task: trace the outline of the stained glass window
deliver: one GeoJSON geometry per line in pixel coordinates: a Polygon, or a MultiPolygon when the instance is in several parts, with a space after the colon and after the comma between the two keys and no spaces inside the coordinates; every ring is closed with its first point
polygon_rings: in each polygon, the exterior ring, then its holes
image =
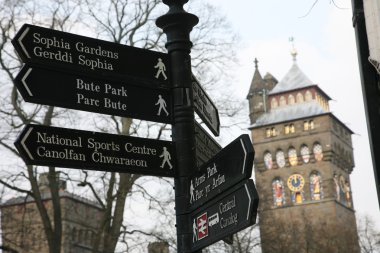
{"type": "Polygon", "coordinates": [[[322,179],[320,173],[315,171],[310,174],[310,185],[311,199],[314,200],[319,200],[323,199],[323,192],[322,179]]]}
{"type": "Polygon", "coordinates": [[[285,205],[285,195],[284,186],[283,182],[281,178],[275,178],[272,182],[273,198],[273,202],[274,206],[279,207],[285,205]]]}
{"type": "Polygon", "coordinates": [[[276,160],[278,167],[283,168],[285,165],[286,164],[285,159],[284,152],[282,150],[278,150],[276,153],[276,160]]]}
{"type": "Polygon", "coordinates": [[[264,163],[266,168],[268,169],[272,169],[273,165],[272,155],[268,150],[266,153],[265,151],[264,158],[264,163]]]}
{"type": "Polygon", "coordinates": [[[314,156],[316,160],[317,161],[321,161],[323,158],[322,145],[319,143],[315,143],[313,147],[313,150],[314,156]]]}
{"type": "Polygon", "coordinates": [[[304,163],[308,163],[310,160],[310,152],[308,146],[304,144],[303,146],[302,144],[300,151],[302,159],[304,163]]]}
{"type": "Polygon", "coordinates": [[[293,166],[297,165],[298,161],[296,149],[294,147],[290,147],[292,148],[289,148],[288,153],[289,163],[293,166]]]}

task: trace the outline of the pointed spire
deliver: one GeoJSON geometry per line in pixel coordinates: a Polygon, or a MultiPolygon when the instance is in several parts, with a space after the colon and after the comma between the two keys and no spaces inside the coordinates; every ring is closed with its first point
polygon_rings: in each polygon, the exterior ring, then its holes
{"type": "Polygon", "coordinates": [[[295,48],[294,41],[294,37],[290,37],[289,40],[292,44],[291,54],[293,58],[293,62],[296,63],[297,50],[295,48]]]}
{"type": "Polygon", "coordinates": [[[252,97],[255,92],[264,88],[265,87],[265,83],[258,69],[258,61],[256,57],[254,61],[255,67],[255,69],[254,74],[252,79],[251,84],[247,97],[248,98],[252,97]]]}

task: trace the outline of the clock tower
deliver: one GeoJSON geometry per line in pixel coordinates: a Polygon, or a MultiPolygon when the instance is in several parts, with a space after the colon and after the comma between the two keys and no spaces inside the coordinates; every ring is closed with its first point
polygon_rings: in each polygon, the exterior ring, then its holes
{"type": "Polygon", "coordinates": [[[330,112],[329,103],[330,97],[304,74],[296,63],[296,52],[293,48],[292,54],[294,62],[287,74],[278,82],[271,76],[272,86],[266,85],[266,81],[260,75],[256,61],[254,77],[247,97],[249,101],[250,115],[250,127],[255,153],[254,165],[257,189],[260,197],[259,216],[259,223],[263,253],[293,252],[302,253],[318,253],[322,252],[331,253],[360,253],[359,247],[354,209],[351,192],[350,175],[354,167],[353,150],[351,137],[352,131],[335,116],[330,112]]]}

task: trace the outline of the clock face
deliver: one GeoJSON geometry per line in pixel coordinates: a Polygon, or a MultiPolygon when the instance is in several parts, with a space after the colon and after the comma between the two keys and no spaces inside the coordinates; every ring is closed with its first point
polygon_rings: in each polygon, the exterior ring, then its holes
{"type": "Polygon", "coordinates": [[[299,174],[292,174],[288,179],[288,183],[287,181],[288,186],[291,191],[298,192],[302,190],[304,186],[305,182],[304,178],[299,174]]]}
{"type": "Polygon", "coordinates": [[[273,165],[273,163],[272,156],[270,152],[266,152],[264,155],[264,163],[266,168],[268,169],[272,169],[273,165]]]}
{"type": "Polygon", "coordinates": [[[282,168],[285,166],[285,159],[284,152],[280,150],[278,152],[277,150],[276,157],[276,161],[279,167],[282,168]]]}
{"type": "Polygon", "coordinates": [[[305,145],[303,145],[300,150],[301,156],[304,163],[308,163],[310,159],[310,153],[309,148],[305,145]]]}
{"type": "Polygon", "coordinates": [[[288,152],[289,161],[292,166],[298,165],[297,164],[297,153],[295,148],[290,148],[288,152]]]}

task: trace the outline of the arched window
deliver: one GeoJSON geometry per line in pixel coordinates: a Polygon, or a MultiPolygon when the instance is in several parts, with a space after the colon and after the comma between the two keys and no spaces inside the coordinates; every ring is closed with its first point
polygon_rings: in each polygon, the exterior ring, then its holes
{"type": "Polygon", "coordinates": [[[295,99],[293,95],[290,94],[288,97],[288,103],[289,105],[293,105],[295,103],[295,99]]]}
{"type": "Polygon", "coordinates": [[[290,133],[295,133],[295,126],[292,122],[289,126],[290,133]]]}
{"type": "Polygon", "coordinates": [[[308,131],[309,129],[309,125],[308,121],[304,121],[304,131],[308,131]]]}
{"type": "Polygon", "coordinates": [[[319,172],[315,171],[313,171],[310,175],[310,187],[311,199],[314,200],[319,200],[323,199],[323,193],[322,178],[319,172]]]}
{"type": "Polygon", "coordinates": [[[288,151],[288,156],[290,165],[292,166],[296,166],[298,162],[297,153],[295,148],[294,147],[290,147],[288,151]]]}
{"type": "Polygon", "coordinates": [[[309,121],[309,126],[310,130],[314,129],[314,121],[312,120],[309,121]]]}
{"type": "Polygon", "coordinates": [[[271,136],[274,136],[272,137],[277,136],[277,132],[275,127],[272,127],[271,130],[271,136]]]}
{"type": "Polygon", "coordinates": [[[265,168],[268,169],[272,169],[273,165],[273,163],[272,154],[268,151],[267,150],[264,154],[264,160],[265,168]]]}
{"type": "Polygon", "coordinates": [[[279,101],[280,106],[286,106],[286,100],[284,96],[281,96],[280,99],[280,103],[279,101]]]}
{"type": "Polygon", "coordinates": [[[309,149],[307,145],[303,144],[300,149],[300,151],[301,157],[304,163],[308,163],[310,160],[310,153],[309,149]]]}
{"type": "Polygon", "coordinates": [[[297,103],[301,103],[304,102],[304,98],[302,94],[303,93],[298,92],[300,93],[297,93],[296,98],[297,103]]]}
{"type": "Polygon", "coordinates": [[[275,178],[272,182],[273,200],[274,206],[279,207],[284,206],[285,204],[285,197],[284,184],[281,178],[275,178]]]}
{"type": "Polygon", "coordinates": [[[278,103],[276,98],[272,98],[271,101],[271,108],[277,108],[278,107],[278,103]]]}
{"type": "Polygon", "coordinates": [[[282,150],[278,150],[276,153],[276,161],[279,168],[283,168],[284,167],[286,163],[285,160],[284,152],[282,150]]]}
{"type": "Polygon", "coordinates": [[[266,130],[266,137],[271,137],[271,130],[272,129],[268,128],[266,130]]]}
{"type": "Polygon", "coordinates": [[[289,134],[290,133],[290,129],[289,125],[285,125],[284,128],[284,132],[285,134],[289,134]]]}
{"type": "Polygon", "coordinates": [[[320,143],[316,142],[313,147],[313,153],[316,161],[321,161],[323,158],[322,145],[320,143]]]}
{"type": "Polygon", "coordinates": [[[309,90],[307,91],[306,91],[305,95],[305,99],[307,102],[312,100],[312,94],[309,90]]]}

